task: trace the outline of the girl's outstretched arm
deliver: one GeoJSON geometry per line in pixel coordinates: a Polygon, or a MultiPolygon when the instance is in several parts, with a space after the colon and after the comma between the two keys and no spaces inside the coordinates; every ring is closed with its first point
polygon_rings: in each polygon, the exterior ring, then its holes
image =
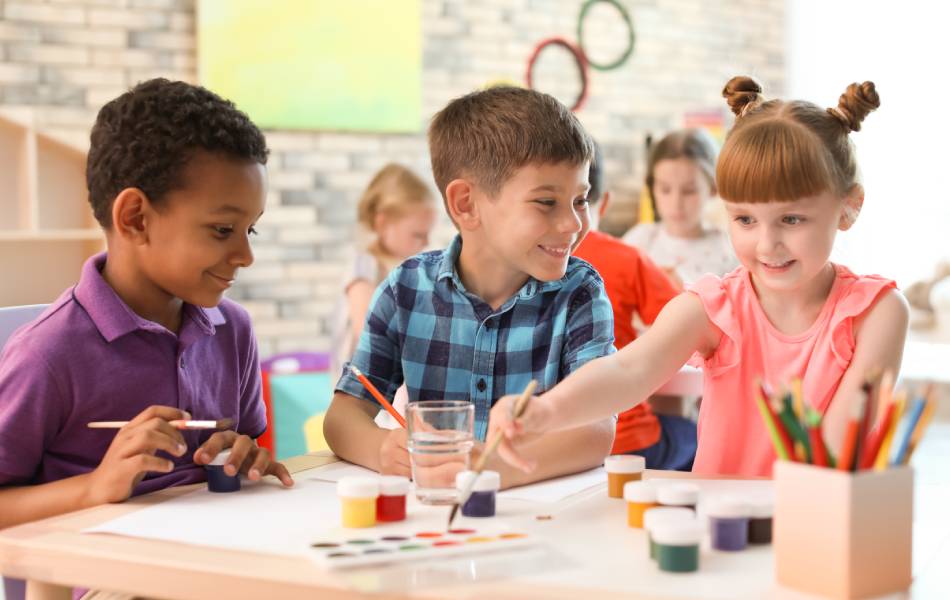
{"type": "Polygon", "coordinates": [[[493,438],[495,430],[504,432],[506,437],[498,452],[508,462],[528,471],[534,466],[516,452],[515,445],[534,434],[574,427],[594,422],[632,407],[641,402],[671,378],[696,350],[708,357],[717,345],[722,332],[709,321],[699,297],[686,292],[670,301],[647,332],[642,336],[615,354],[591,361],[543,395],[532,399],[521,418],[516,423],[510,419],[510,410],[517,396],[507,396],[499,400],[491,411],[488,440],[493,438]]]}

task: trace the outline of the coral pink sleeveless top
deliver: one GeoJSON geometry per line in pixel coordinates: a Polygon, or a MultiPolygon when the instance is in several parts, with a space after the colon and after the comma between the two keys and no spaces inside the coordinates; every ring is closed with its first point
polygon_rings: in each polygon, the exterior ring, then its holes
{"type": "Polygon", "coordinates": [[[796,335],[784,335],[769,322],[754,291],[748,271],[743,266],[720,278],[712,275],[704,276],[688,289],[702,300],[708,319],[723,332],[718,346],[708,360],[695,353],[689,363],[704,369],[704,389],[698,423],[698,448],[693,468],[696,473],[750,476],[770,476],[776,455],[755,402],[754,387],[758,377],[776,389],[796,377],[802,379],[804,401],[822,413],[826,411],[851,360],[854,350],[853,321],[873,305],[882,291],[896,287],[895,282],[878,276],[857,276],[845,267],[835,264],[836,277],[820,316],[807,331],[796,335]]]}

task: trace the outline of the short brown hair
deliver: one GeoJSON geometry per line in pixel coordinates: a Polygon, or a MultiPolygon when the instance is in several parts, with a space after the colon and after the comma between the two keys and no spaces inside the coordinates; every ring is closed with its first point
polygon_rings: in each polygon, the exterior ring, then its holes
{"type": "Polygon", "coordinates": [[[462,177],[470,177],[490,195],[495,195],[519,167],[534,163],[547,164],[564,162],[580,165],[591,160],[593,148],[591,139],[575,115],[561,103],[550,95],[518,87],[498,86],[465,95],[452,101],[432,119],[428,135],[433,174],[440,193],[445,197],[446,188],[452,180],[462,177]]]}
{"type": "Polygon", "coordinates": [[[860,129],[862,120],[881,104],[873,82],[852,83],[840,97],[837,107],[825,109],[806,101],[763,100],[761,86],[750,77],[734,77],[726,85],[722,93],[737,118],[722,148],[716,172],[718,192],[724,200],[743,203],[790,201],[819,194],[829,190],[840,196],[846,195],[857,183],[857,165],[849,134],[860,129]]]}

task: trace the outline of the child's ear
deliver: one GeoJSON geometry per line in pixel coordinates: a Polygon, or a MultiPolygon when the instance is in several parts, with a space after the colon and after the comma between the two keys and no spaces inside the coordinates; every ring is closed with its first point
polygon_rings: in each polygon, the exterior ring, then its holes
{"type": "Polygon", "coordinates": [[[120,238],[127,240],[135,244],[141,244],[147,242],[147,228],[148,216],[153,210],[152,206],[144,192],[137,188],[125,188],[117,195],[113,203],[112,212],[112,229],[114,234],[120,238]]]}
{"type": "Polygon", "coordinates": [[[598,213],[598,217],[602,219],[606,213],[610,200],[610,192],[605,190],[602,194],[599,206],[597,207],[598,213]]]}
{"type": "Polygon", "coordinates": [[[452,220],[462,229],[472,230],[477,228],[480,224],[480,216],[475,197],[477,191],[474,185],[466,179],[455,179],[446,186],[445,195],[447,209],[452,220]]]}
{"type": "Polygon", "coordinates": [[[852,226],[859,216],[864,200],[864,188],[859,184],[855,184],[845,197],[843,209],[839,221],[838,228],[842,231],[846,231],[852,226]]]}

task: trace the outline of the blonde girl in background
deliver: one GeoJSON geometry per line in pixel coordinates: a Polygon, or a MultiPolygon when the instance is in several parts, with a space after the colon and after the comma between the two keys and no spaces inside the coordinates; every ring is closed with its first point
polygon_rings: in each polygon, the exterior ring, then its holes
{"type": "Polygon", "coordinates": [[[724,144],[715,175],[729,218],[730,239],[742,266],[723,277],[707,275],[667,304],[650,330],[615,354],[588,363],[542,396],[533,400],[520,420],[512,423],[508,412],[515,398],[507,395],[492,408],[490,428],[504,431],[509,440],[501,449],[502,457],[524,469],[532,467],[510,443],[525,434],[575,427],[630,408],[662,385],[687,361],[704,368],[704,390],[698,425],[698,447],[693,469],[695,473],[769,477],[776,455],[753,399],[759,378],[775,390],[796,378],[801,380],[805,405],[823,414],[822,431],[834,455],[839,453],[849,416],[868,374],[878,369],[899,372],[908,321],[908,305],[891,280],[875,275],[858,275],[829,259],[837,233],[853,227],[865,199],[849,134],[860,129],[864,118],[881,104],[873,83],[850,84],[834,108],[825,109],[806,101],[763,100],[760,86],[747,76],[730,79],[722,93],[738,118],[724,144]]]}
{"type": "Polygon", "coordinates": [[[685,129],[668,134],[652,147],[649,155],[646,182],[647,190],[654,203],[658,222],[637,224],[622,237],[623,241],[640,249],[656,264],[663,268],[680,287],[691,284],[707,273],[723,275],[739,265],[724,232],[703,222],[713,205],[711,201],[716,195],[715,172],[717,156],[717,144],[706,131],[699,129],[685,129]]]}
{"type": "Polygon", "coordinates": [[[436,203],[430,188],[414,173],[402,165],[392,163],[385,166],[373,177],[359,201],[357,219],[364,242],[357,254],[343,284],[344,297],[338,310],[339,319],[334,335],[335,363],[333,367],[334,376],[338,377],[345,363],[351,359],[364,324],[369,304],[375,289],[391,270],[406,259],[424,250],[429,245],[429,237],[437,218],[436,203]]]}

